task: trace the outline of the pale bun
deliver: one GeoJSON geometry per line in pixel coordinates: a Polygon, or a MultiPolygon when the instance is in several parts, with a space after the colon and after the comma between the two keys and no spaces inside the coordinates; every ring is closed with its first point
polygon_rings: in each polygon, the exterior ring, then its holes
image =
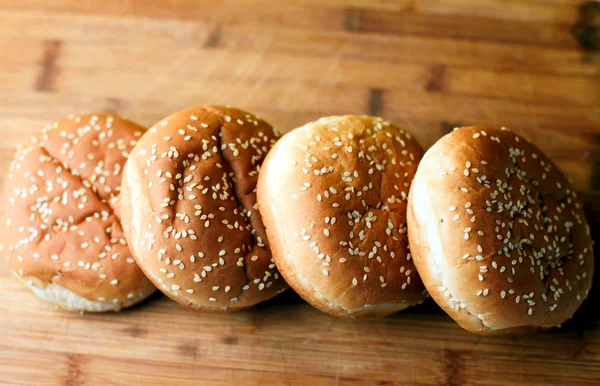
{"type": "Polygon", "coordinates": [[[380,118],[365,116],[339,116],[319,119],[294,130],[282,137],[269,153],[261,171],[258,184],[258,201],[275,261],[280,271],[291,287],[316,308],[335,316],[350,318],[368,318],[385,316],[421,302],[425,296],[424,288],[418,276],[409,252],[406,225],[406,207],[410,183],[423,152],[422,148],[407,132],[380,118]]]}
{"type": "Polygon", "coordinates": [[[528,140],[508,130],[479,127],[463,127],[445,136],[430,148],[422,160],[411,187],[408,216],[410,246],[419,273],[434,300],[465,329],[483,334],[535,331],[560,325],[572,316],[587,296],[592,283],[594,259],[590,230],[579,199],[569,182],[555,164],[528,140]]]}

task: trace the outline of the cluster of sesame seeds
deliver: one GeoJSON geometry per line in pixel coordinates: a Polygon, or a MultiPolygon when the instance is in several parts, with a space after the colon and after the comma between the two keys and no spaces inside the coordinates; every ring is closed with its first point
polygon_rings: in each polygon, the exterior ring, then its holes
{"type": "MultiPolygon", "coordinates": [[[[319,219],[308,215],[303,219],[298,219],[299,228],[289,230],[292,236],[303,249],[293,253],[302,256],[307,256],[306,267],[318,266],[325,284],[330,280],[347,281],[349,288],[371,288],[376,286],[393,294],[394,301],[411,298],[404,290],[411,285],[416,274],[408,247],[406,217],[406,205],[411,179],[422,154],[420,148],[407,132],[397,128],[385,120],[363,117],[335,117],[322,119],[297,130],[297,134],[293,141],[298,150],[281,180],[282,190],[301,207],[324,216],[319,219]],[[343,159],[352,159],[346,165],[343,159]],[[350,123],[343,121],[350,118],[350,123]]],[[[339,294],[330,294],[333,299],[339,294]]]]}
{"type": "MultiPolygon", "coordinates": [[[[576,298],[582,300],[582,293],[587,293],[587,264],[592,257],[589,230],[575,192],[569,188],[551,162],[526,141],[504,129],[500,130],[464,129],[473,140],[486,141],[475,145],[487,150],[477,152],[491,159],[472,159],[461,165],[444,166],[442,178],[452,178],[460,189],[460,194],[452,195],[455,199],[465,200],[465,194],[477,193],[466,204],[451,203],[441,215],[453,219],[448,227],[456,228],[455,222],[470,224],[463,228],[464,249],[460,255],[463,260],[475,265],[475,281],[481,284],[476,288],[476,297],[495,296],[523,307],[522,312],[528,316],[539,315],[554,311],[561,303],[561,299],[566,292],[577,291],[576,298]],[[590,243],[579,250],[573,240],[585,232],[590,243]],[[564,267],[569,264],[578,266],[575,274],[568,274],[564,267]],[[503,159],[507,160],[504,167],[499,169],[498,164],[503,165],[503,159]],[[484,223],[478,218],[485,218],[484,223]]],[[[457,311],[466,307],[448,288],[440,287],[438,291],[448,298],[450,307],[457,311]]],[[[479,319],[485,324],[485,314],[478,314],[479,319]]],[[[458,133],[452,133],[446,138],[451,138],[458,133]]],[[[446,225],[442,218],[440,222],[442,227],[446,225]]]]}
{"type": "Polygon", "coordinates": [[[151,128],[134,152],[143,171],[146,187],[162,197],[158,207],[153,209],[140,243],[149,259],[142,258],[141,262],[159,288],[197,307],[233,307],[244,292],[258,292],[246,296],[249,303],[263,300],[275,294],[270,288],[279,290],[285,287],[271,258],[261,223],[254,218],[258,212],[255,198],[250,194],[255,192],[256,181],[262,161],[277,138],[272,128],[252,115],[238,110],[208,107],[187,110],[170,117],[151,128]],[[254,190],[238,192],[238,184],[251,185],[254,190]],[[229,276],[227,285],[223,285],[223,276],[229,276]]]}
{"type": "MultiPolygon", "coordinates": [[[[123,260],[126,265],[135,265],[119,223],[113,212],[118,205],[122,167],[144,129],[133,124],[109,115],[93,115],[89,116],[73,116],[45,127],[40,134],[33,137],[28,145],[18,149],[10,168],[4,196],[9,205],[6,209],[4,244],[0,249],[8,254],[4,257],[15,272],[32,284],[32,278],[61,284],[63,278],[75,275],[93,287],[98,286],[96,298],[90,300],[109,301],[117,304],[124,301],[125,291],[128,299],[141,295],[119,285],[118,271],[110,267],[123,260]],[[102,287],[103,283],[114,288],[102,287]]],[[[139,277],[144,278],[137,266],[131,268],[139,277]]],[[[152,287],[149,282],[142,292],[152,287]]]]}

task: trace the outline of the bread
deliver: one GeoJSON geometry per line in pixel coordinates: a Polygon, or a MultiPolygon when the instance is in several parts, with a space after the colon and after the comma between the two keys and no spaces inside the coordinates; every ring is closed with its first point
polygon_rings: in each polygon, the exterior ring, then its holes
{"type": "Polygon", "coordinates": [[[591,287],[594,265],[591,235],[580,201],[571,185],[554,163],[529,141],[507,130],[478,127],[463,127],[443,137],[424,156],[411,187],[408,216],[410,246],[419,274],[434,300],[465,329],[483,334],[535,331],[559,325],[571,317],[586,297],[591,287]]]}
{"type": "Polygon", "coordinates": [[[406,209],[409,186],[423,152],[421,146],[406,132],[380,118],[365,116],[339,116],[320,119],[296,129],[283,136],[272,149],[263,165],[258,181],[258,201],[275,261],[281,273],[293,289],[315,307],[334,316],[350,318],[369,318],[387,315],[418,303],[425,298],[424,288],[415,270],[408,247],[406,223],[406,209]]]}
{"type": "Polygon", "coordinates": [[[116,311],[139,302],[154,292],[155,288],[143,274],[132,257],[121,230],[119,205],[121,170],[135,142],[145,129],[131,122],[110,114],[72,116],[54,123],[32,138],[30,143],[16,151],[2,195],[3,214],[0,229],[0,251],[15,275],[40,297],[67,309],[83,311],[116,311]]]}
{"type": "Polygon", "coordinates": [[[215,311],[227,311],[248,307],[270,298],[287,288],[273,263],[262,220],[256,205],[256,180],[263,159],[277,138],[277,134],[269,124],[246,112],[232,108],[216,106],[208,106],[187,109],[168,116],[153,126],[139,141],[125,167],[122,190],[125,235],[139,264],[148,276],[163,292],[178,302],[196,308],[215,311]]]}

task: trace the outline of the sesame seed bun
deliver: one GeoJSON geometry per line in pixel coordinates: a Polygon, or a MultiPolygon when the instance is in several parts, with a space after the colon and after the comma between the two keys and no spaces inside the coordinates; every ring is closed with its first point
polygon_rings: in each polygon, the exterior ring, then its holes
{"type": "Polygon", "coordinates": [[[155,288],[143,274],[133,259],[122,232],[119,205],[121,170],[137,139],[146,129],[112,114],[95,114],[69,117],[49,125],[16,152],[2,193],[3,219],[0,225],[0,249],[13,273],[37,295],[66,309],[82,311],[116,311],[139,302],[154,292],[155,288]]]}
{"type": "Polygon", "coordinates": [[[571,317],[586,297],[591,286],[594,266],[591,235],[580,201],[570,184],[555,164],[529,141],[507,130],[464,126],[439,140],[424,156],[412,184],[408,212],[410,245],[416,265],[426,287],[436,302],[465,329],[482,334],[522,332],[544,329],[559,325],[571,317]]]}
{"type": "Polygon", "coordinates": [[[261,217],[256,206],[256,183],[259,170],[264,157],[278,137],[274,129],[266,122],[244,111],[220,106],[208,106],[187,109],[171,115],[154,125],[139,141],[125,167],[122,190],[125,234],[138,262],[149,278],[167,295],[177,301],[195,308],[217,311],[226,311],[248,307],[270,298],[287,288],[273,263],[261,217]]]}
{"type": "Polygon", "coordinates": [[[319,119],[294,130],[282,137],[267,156],[259,177],[258,190],[258,202],[265,224],[276,264],[291,287],[316,308],[335,316],[350,318],[367,318],[385,316],[421,302],[425,296],[424,288],[418,276],[409,252],[406,223],[406,209],[409,186],[423,152],[421,146],[406,132],[380,118],[365,116],[340,116],[319,119]]]}

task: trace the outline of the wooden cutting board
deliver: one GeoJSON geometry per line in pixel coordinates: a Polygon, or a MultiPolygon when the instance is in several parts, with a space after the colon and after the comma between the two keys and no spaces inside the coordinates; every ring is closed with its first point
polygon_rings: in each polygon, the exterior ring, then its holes
{"type": "MultiPolygon", "coordinates": [[[[367,113],[383,116],[410,130],[426,147],[454,127],[465,124],[504,125],[529,137],[554,159],[584,195],[596,240],[600,233],[600,57],[597,50],[600,6],[578,0],[201,0],[115,0],[95,1],[0,0],[0,185],[16,145],[47,123],[70,113],[112,111],[147,125],[180,108],[210,103],[234,105],[259,114],[284,132],[323,115],[367,113]]],[[[304,303],[290,291],[251,310],[226,315],[203,313],[187,309],[158,295],[136,308],[116,314],[80,315],[59,311],[39,300],[10,276],[4,264],[0,269],[0,384],[63,385],[189,385],[206,384],[229,385],[406,385],[600,385],[600,283],[575,317],[560,329],[531,336],[479,337],[463,331],[432,303],[373,322],[352,322],[327,317],[304,303]]]]}

